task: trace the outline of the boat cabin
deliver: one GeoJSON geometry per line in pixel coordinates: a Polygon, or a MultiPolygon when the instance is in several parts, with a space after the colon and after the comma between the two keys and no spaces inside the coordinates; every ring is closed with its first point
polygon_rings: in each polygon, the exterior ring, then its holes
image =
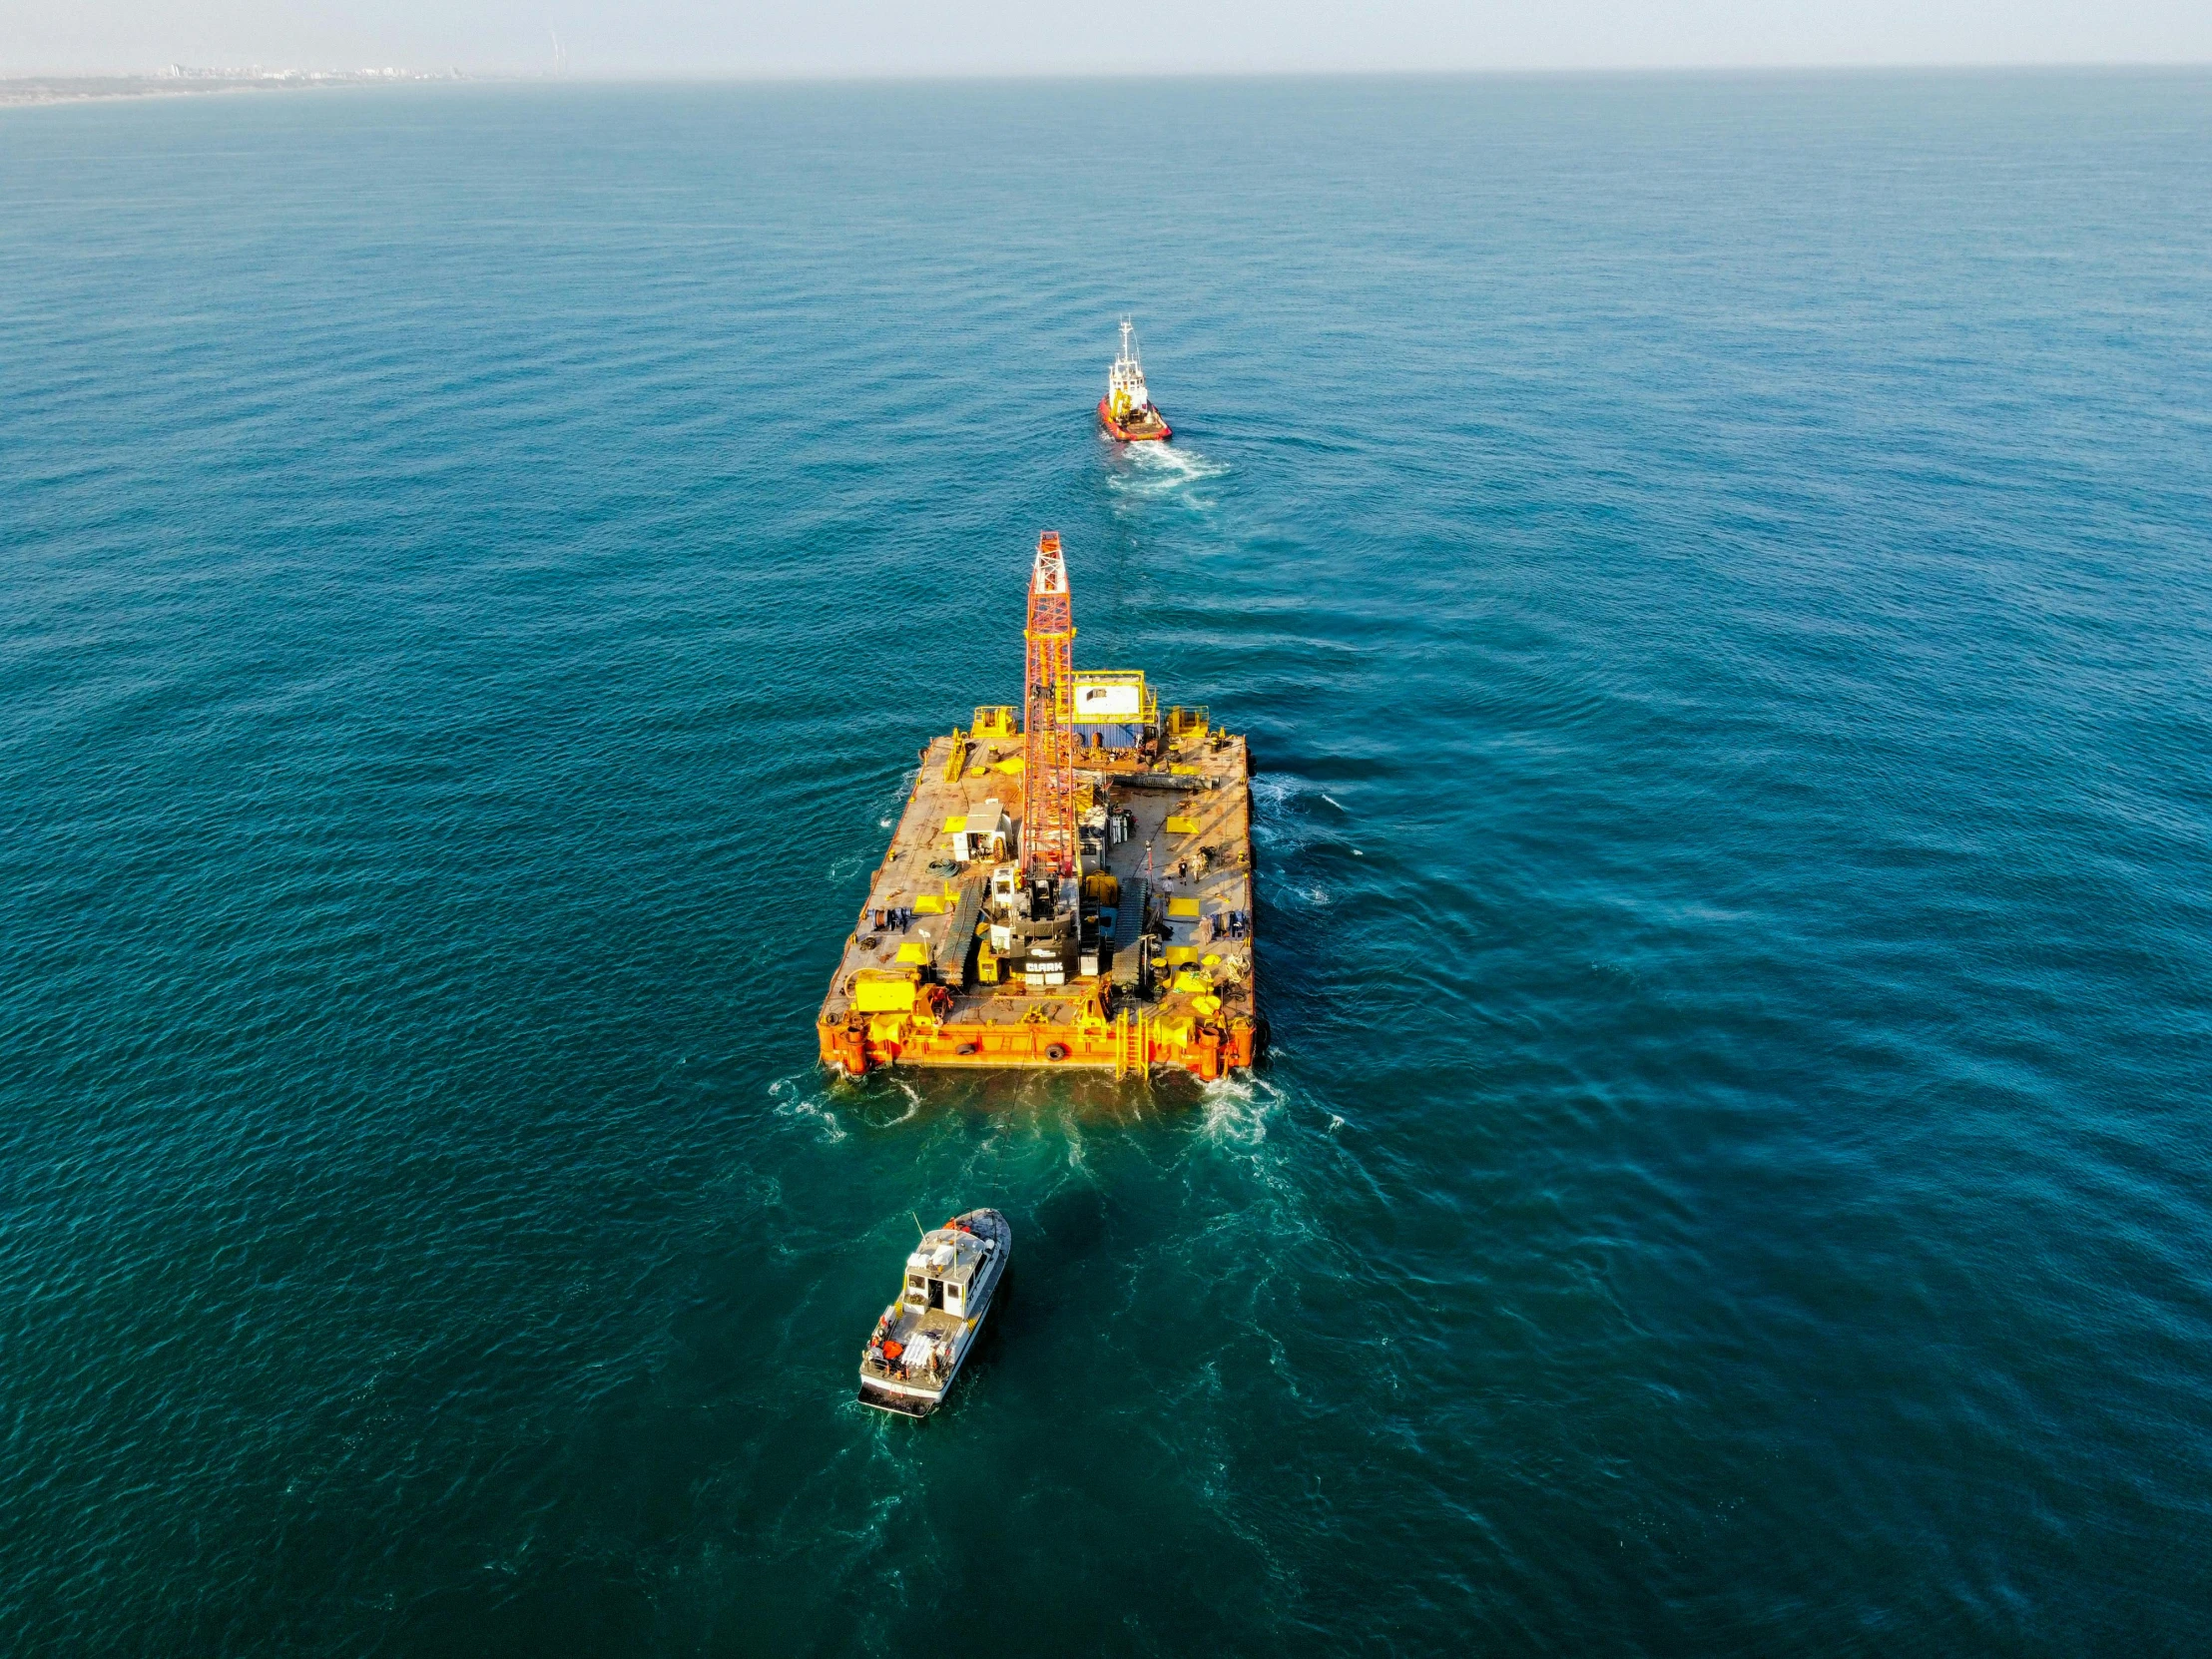
{"type": "Polygon", "coordinates": [[[913,1315],[939,1310],[954,1319],[966,1320],[979,1310],[971,1305],[970,1292],[987,1257],[985,1241],[955,1229],[940,1229],[925,1236],[920,1245],[907,1259],[902,1310],[913,1315]]]}

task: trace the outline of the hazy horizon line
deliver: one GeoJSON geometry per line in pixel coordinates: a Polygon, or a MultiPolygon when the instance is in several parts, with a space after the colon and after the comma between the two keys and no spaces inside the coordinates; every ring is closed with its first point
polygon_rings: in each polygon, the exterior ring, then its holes
{"type": "MultiPolygon", "coordinates": [[[[495,83],[561,85],[961,84],[980,82],[1358,80],[1417,80],[1744,75],[2212,70],[2212,58],[2042,58],[1739,61],[1665,63],[1488,65],[1459,67],[1248,68],[1055,67],[948,69],[927,71],[794,68],[785,69],[556,71],[423,63],[344,65],[329,63],[166,63],[156,67],[41,69],[0,65],[0,82],[168,79],[167,71],[180,67],[213,77],[319,75],[370,77],[391,74],[495,83]]],[[[438,84],[418,80],[393,84],[438,84]]]]}

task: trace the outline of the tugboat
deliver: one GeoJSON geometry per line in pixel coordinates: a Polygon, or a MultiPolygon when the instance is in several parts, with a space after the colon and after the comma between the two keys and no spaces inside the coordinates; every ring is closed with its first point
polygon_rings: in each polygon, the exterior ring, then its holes
{"type": "Polygon", "coordinates": [[[1002,1214],[989,1208],[960,1214],[940,1228],[925,1233],[906,1263],[902,1294],[884,1311],[864,1349],[860,1365],[858,1400],[877,1408],[919,1417],[929,1415],[943,1400],[976,1339],[1010,1259],[1011,1229],[1002,1214]]]}
{"type": "Polygon", "coordinates": [[[1115,438],[1126,441],[1165,440],[1172,436],[1172,428],[1150,400],[1129,317],[1121,320],[1121,350],[1110,369],[1108,390],[1097,407],[1104,429],[1115,438]]]}

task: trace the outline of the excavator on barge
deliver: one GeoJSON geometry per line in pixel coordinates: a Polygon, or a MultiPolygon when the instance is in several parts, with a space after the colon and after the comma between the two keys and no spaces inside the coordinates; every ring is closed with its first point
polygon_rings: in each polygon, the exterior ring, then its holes
{"type": "Polygon", "coordinates": [[[1205,707],[1160,707],[1142,672],[1076,670],[1072,598],[1060,535],[1044,532],[1034,553],[1028,595],[1023,706],[978,706],[971,724],[924,746],[911,792],[817,1017],[822,1062],[849,1077],[884,1067],[1092,1068],[1141,1077],[1162,1066],[1210,1080],[1254,1065],[1266,1037],[1256,998],[1250,759],[1246,738],[1215,728],[1205,707]]]}

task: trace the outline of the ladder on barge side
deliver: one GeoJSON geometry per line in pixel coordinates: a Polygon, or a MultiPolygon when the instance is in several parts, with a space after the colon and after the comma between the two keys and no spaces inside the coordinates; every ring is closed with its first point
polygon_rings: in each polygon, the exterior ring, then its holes
{"type": "Polygon", "coordinates": [[[1149,1073],[1148,1056],[1150,1019],[1148,1014],[1125,1007],[1117,1014],[1113,1034],[1114,1074],[1117,1081],[1132,1076],[1147,1077],[1149,1073]]]}

